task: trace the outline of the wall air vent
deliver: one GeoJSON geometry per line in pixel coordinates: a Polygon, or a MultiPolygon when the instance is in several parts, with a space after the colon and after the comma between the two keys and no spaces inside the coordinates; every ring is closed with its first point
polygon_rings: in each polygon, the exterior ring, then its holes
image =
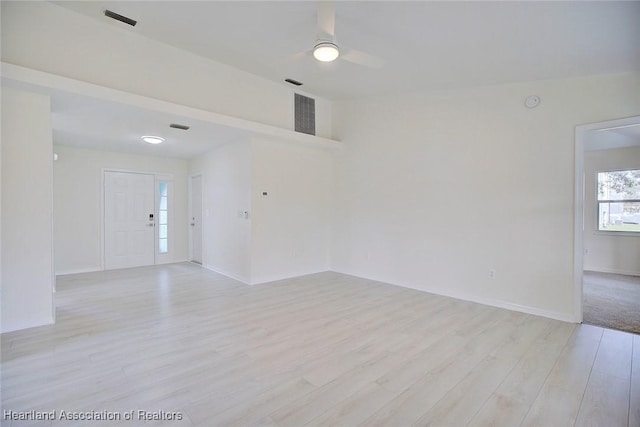
{"type": "Polygon", "coordinates": [[[138,22],[134,20],[125,16],[118,14],[109,10],[104,10],[104,15],[110,18],[114,19],[132,26],[135,26],[138,22]]]}
{"type": "Polygon", "coordinates": [[[313,99],[296,93],[294,99],[294,117],[295,123],[294,130],[297,132],[315,135],[315,100],[313,99]]]}
{"type": "Polygon", "coordinates": [[[185,125],[177,124],[173,123],[169,125],[171,126],[169,127],[182,130],[186,130],[190,129],[190,127],[185,125]]]}

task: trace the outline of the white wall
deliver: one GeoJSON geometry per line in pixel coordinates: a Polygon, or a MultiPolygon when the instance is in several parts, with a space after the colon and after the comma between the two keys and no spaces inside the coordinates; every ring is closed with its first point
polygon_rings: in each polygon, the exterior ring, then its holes
{"type": "Polygon", "coordinates": [[[178,262],[187,260],[187,161],[183,160],[82,149],[57,144],[54,149],[58,156],[58,160],[54,162],[54,198],[55,266],[56,274],[66,274],[89,271],[97,271],[103,269],[102,248],[102,177],[103,169],[111,169],[138,172],[172,174],[174,179],[174,227],[173,252],[167,262],[178,262]]]}
{"type": "MultiPolygon", "coordinates": [[[[574,127],[578,125],[640,114],[640,78],[636,75],[615,75],[431,92],[342,102],[333,108],[334,136],[344,141],[345,149],[337,153],[333,190],[335,201],[333,212],[332,269],[410,287],[567,319],[573,318],[573,197],[574,127]],[[543,103],[535,110],[524,109],[523,100],[529,94],[539,94],[543,103]],[[494,278],[487,277],[490,269],[497,271],[494,278]]],[[[92,21],[48,2],[2,2],[2,61],[130,92],[282,127],[292,129],[292,89],[142,37],[131,31],[92,21]]],[[[190,172],[204,172],[205,209],[211,214],[205,218],[204,263],[243,280],[251,281],[252,250],[251,245],[251,221],[237,217],[237,211],[252,209],[251,142],[229,144],[191,163],[190,172]]],[[[332,109],[325,104],[317,106],[319,136],[329,136],[332,120],[322,115],[332,109]]],[[[289,252],[293,239],[286,238],[280,248],[289,252]]],[[[266,267],[257,269],[265,277],[273,275],[266,267]]],[[[7,185],[3,166],[3,200],[7,185]]],[[[3,242],[8,229],[3,225],[3,242]]]]}
{"type": "Polygon", "coordinates": [[[252,228],[251,283],[260,283],[279,279],[329,270],[329,244],[332,166],[332,152],[320,148],[256,139],[252,144],[252,228]]]}
{"type": "Polygon", "coordinates": [[[190,161],[189,173],[193,175],[202,173],[203,179],[203,266],[249,284],[254,284],[329,270],[329,259],[332,153],[325,148],[261,139],[239,141],[225,145],[190,161]],[[249,213],[248,219],[243,216],[244,210],[249,213]]]}
{"type": "Polygon", "coordinates": [[[203,266],[249,284],[251,279],[251,146],[249,141],[238,141],[233,143],[226,144],[200,157],[191,160],[189,164],[189,175],[202,174],[203,211],[203,266]],[[249,212],[249,218],[245,218],[241,213],[245,211],[249,212]]]}
{"type": "MultiPolygon", "coordinates": [[[[108,21],[94,20],[51,3],[42,1],[24,2],[2,1],[2,39],[2,61],[137,94],[271,125],[286,129],[293,129],[293,87],[284,83],[276,83],[136,34],[135,28],[123,28],[108,21]]],[[[316,102],[316,131],[318,136],[331,137],[331,103],[315,96],[316,102]]]]}
{"type": "Polygon", "coordinates": [[[1,225],[2,229],[1,316],[1,331],[4,332],[52,323],[54,319],[53,300],[54,281],[52,251],[52,139],[50,101],[48,97],[2,86],[2,179],[2,200],[1,225]]]}
{"type": "Polygon", "coordinates": [[[640,236],[633,236],[610,233],[597,232],[597,206],[596,202],[597,188],[597,172],[627,169],[640,169],[640,147],[625,148],[595,151],[585,152],[585,207],[584,218],[585,222],[584,243],[585,250],[584,263],[585,270],[597,271],[640,276],[640,236]]]}
{"type": "Polygon", "coordinates": [[[568,320],[575,320],[573,264],[574,130],[576,125],[640,114],[640,77],[636,75],[612,75],[587,78],[545,81],[375,98],[334,104],[335,133],[345,146],[336,155],[334,186],[335,200],[332,251],[332,268],[337,271],[380,280],[414,288],[568,320]],[[537,109],[528,109],[523,106],[525,96],[538,94],[542,101],[537,109]],[[489,278],[489,270],[496,270],[495,278],[489,278]]]}

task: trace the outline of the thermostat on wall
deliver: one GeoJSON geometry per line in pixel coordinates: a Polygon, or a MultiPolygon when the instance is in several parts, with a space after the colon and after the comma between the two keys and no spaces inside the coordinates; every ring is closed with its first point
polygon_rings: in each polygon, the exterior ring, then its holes
{"type": "Polygon", "coordinates": [[[540,102],[540,98],[536,95],[529,95],[525,100],[525,106],[528,108],[534,108],[538,106],[540,102]]]}

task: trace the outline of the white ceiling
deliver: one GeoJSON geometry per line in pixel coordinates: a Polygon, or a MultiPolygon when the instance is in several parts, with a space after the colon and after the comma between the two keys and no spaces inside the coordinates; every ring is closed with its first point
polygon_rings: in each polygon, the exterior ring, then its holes
{"type": "Polygon", "coordinates": [[[129,26],[105,17],[105,8],[137,20],[134,32],[278,82],[291,78],[303,82],[305,91],[330,99],[336,99],[447,87],[492,84],[640,70],[640,2],[542,1],[534,2],[345,1],[336,1],[336,42],[345,50],[354,49],[377,56],[385,64],[380,68],[372,69],[341,60],[328,64],[319,63],[309,55],[299,54],[311,50],[317,38],[316,1],[103,1],[61,1],[55,3],[110,25],[129,26]]]}
{"type": "MultiPolygon", "coordinates": [[[[377,56],[384,64],[379,68],[369,68],[342,60],[327,65],[315,61],[309,53],[317,38],[316,1],[97,1],[54,1],[58,5],[73,10],[105,25],[129,28],[136,33],[278,82],[290,77],[304,83],[304,92],[333,100],[441,88],[504,83],[640,70],[640,1],[606,2],[524,2],[336,1],[336,41],[346,55],[350,48],[377,56]],[[132,18],[139,23],[132,28],[103,16],[105,8],[132,18]]],[[[209,150],[215,142],[223,143],[238,137],[240,133],[231,129],[96,99],[57,94],[53,99],[54,141],[88,148],[116,150],[173,157],[189,158],[209,150]],[[167,143],[151,147],[139,140],[141,133],[161,134],[167,137],[167,143]],[[188,132],[170,129],[167,124],[176,122],[193,126],[188,132]]]]}
{"type": "Polygon", "coordinates": [[[135,154],[189,159],[209,151],[219,145],[241,138],[246,133],[239,129],[177,115],[153,111],[129,105],[61,92],[51,93],[53,137],[54,142],[78,147],[98,150],[127,152],[135,154]],[[151,145],[142,141],[141,135],[161,135],[166,141],[158,145],[151,145]],[[185,131],[168,127],[173,123],[189,126],[189,130],[185,131]]]}

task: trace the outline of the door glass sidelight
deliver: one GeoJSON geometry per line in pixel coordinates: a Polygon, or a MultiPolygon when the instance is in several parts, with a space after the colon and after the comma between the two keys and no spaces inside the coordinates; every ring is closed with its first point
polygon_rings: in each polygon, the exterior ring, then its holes
{"type": "Polygon", "coordinates": [[[158,249],[159,253],[163,254],[168,252],[168,241],[169,237],[168,230],[168,182],[160,182],[159,184],[158,219],[158,249]]]}

